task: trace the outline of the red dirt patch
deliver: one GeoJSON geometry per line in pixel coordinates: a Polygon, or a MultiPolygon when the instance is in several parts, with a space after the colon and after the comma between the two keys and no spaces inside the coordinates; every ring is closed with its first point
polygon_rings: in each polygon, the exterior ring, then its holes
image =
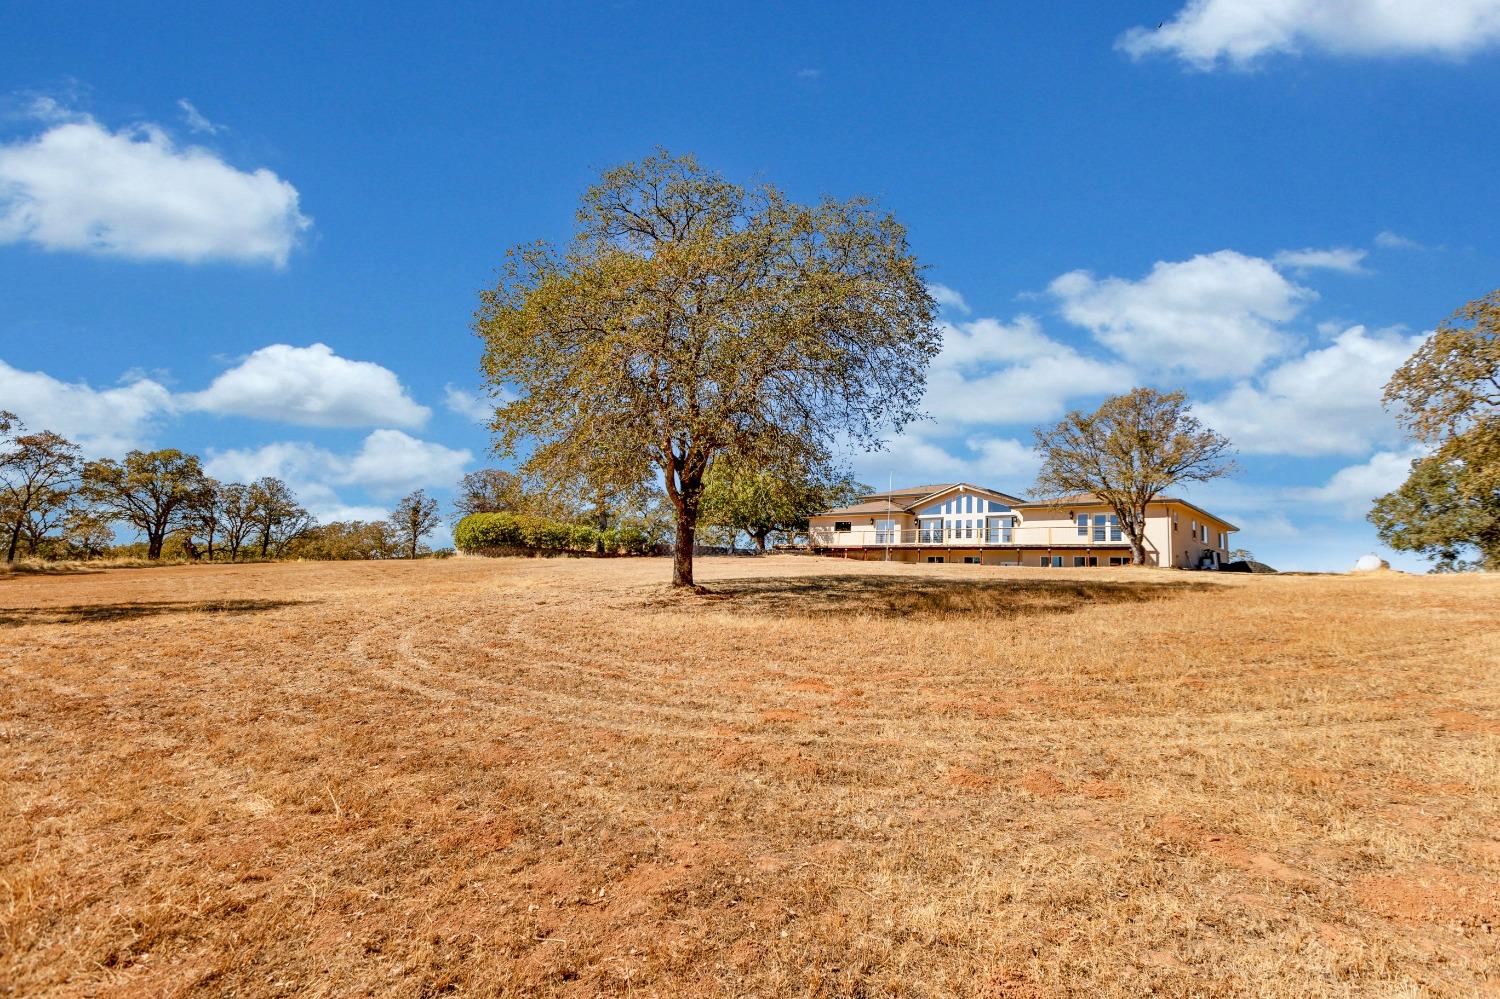
{"type": "Polygon", "coordinates": [[[810,721],[812,716],[802,711],[791,709],[773,709],[762,713],[761,721],[771,723],[785,723],[810,721]]]}
{"type": "Polygon", "coordinates": [[[1353,884],[1355,898],[1371,911],[1388,918],[1410,921],[1445,923],[1488,923],[1500,921],[1500,883],[1429,865],[1406,875],[1384,875],[1363,877],[1353,884]]]}
{"type": "Polygon", "coordinates": [[[813,678],[796,681],[788,687],[789,691],[824,693],[835,693],[835,688],[824,681],[813,678]]]}
{"type": "Polygon", "coordinates": [[[1124,797],[1125,791],[1121,786],[1112,782],[1103,780],[1093,780],[1080,785],[1077,790],[1081,794],[1087,797],[1098,799],[1115,799],[1124,797]]]}
{"type": "Polygon", "coordinates": [[[1455,731],[1493,733],[1500,734],[1500,721],[1488,719],[1468,711],[1447,709],[1433,711],[1430,715],[1445,727],[1455,731]]]}
{"type": "Polygon", "coordinates": [[[1191,820],[1176,816],[1167,816],[1158,824],[1157,833],[1168,843],[1189,848],[1214,858],[1227,865],[1251,874],[1291,883],[1314,881],[1313,876],[1280,861],[1270,854],[1250,849],[1237,836],[1210,832],[1191,820]]]}
{"type": "Polygon", "coordinates": [[[956,787],[969,790],[987,790],[995,784],[995,779],[960,766],[954,765],[949,767],[946,774],[949,783],[956,787]]]}
{"type": "Polygon", "coordinates": [[[1045,768],[1036,768],[1021,778],[1017,783],[1019,787],[1038,797],[1047,797],[1059,795],[1064,792],[1065,786],[1052,770],[1045,768]]]}

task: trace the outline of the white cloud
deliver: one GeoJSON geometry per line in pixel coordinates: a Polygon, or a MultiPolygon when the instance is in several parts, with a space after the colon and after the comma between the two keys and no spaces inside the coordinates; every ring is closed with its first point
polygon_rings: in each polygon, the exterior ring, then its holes
{"type": "Polygon", "coordinates": [[[185,98],[177,100],[177,105],[182,113],[183,120],[191,131],[212,134],[223,131],[225,127],[214,123],[201,113],[196,106],[185,98]]]}
{"type": "Polygon", "coordinates": [[[1337,506],[1349,517],[1363,517],[1375,499],[1398,488],[1409,475],[1411,462],[1423,453],[1420,448],[1410,447],[1402,450],[1376,452],[1367,461],[1338,469],[1323,486],[1293,490],[1292,496],[1298,499],[1337,506]]]}
{"type": "Polygon", "coordinates": [[[1132,362],[1153,370],[1181,370],[1207,378],[1247,375],[1290,347],[1292,341],[1278,326],[1294,318],[1315,293],[1286,279],[1268,260],[1223,250],[1179,262],[1156,262],[1150,274],[1135,282],[1115,277],[1098,279],[1083,269],[1064,274],[1053,281],[1048,290],[1060,301],[1062,315],[1070,322],[1090,330],[1097,340],[1132,362]]]}
{"type": "Polygon", "coordinates": [[[474,457],[467,449],[453,449],[436,443],[419,440],[398,430],[378,429],[366,437],[359,452],[353,456],[342,473],[340,481],[357,485],[377,493],[396,494],[424,486],[448,487],[461,476],[464,468],[474,457]]]}
{"type": "Polygon", "coordinates": [[[255,351],[237,365],[217,376],[207,389],[181,397],[184,407],[224,415],[235,415],[311,426],[337,427],[380,425],[422,426],[431,412],[411,399],[392,371],[372,362],[352,360],[338,356],[325,344],[315,343],[305,348],[276,343],[255,351]]]}
{"type": "Polygon", "coordinates": [[[1304,271],[1316,269],[1332,270],[1353,274],[1366,273],[1361,263],[1368,254],[1366,250],[1343,247],[1324,249],[1305,248],[1298,250],[1283,250],[1274,255],[1273,262],[1277,267],[1304,271]]]}
{"type": "Polygon", "coordinates": [[[933,283],[927,285],[928,292],[939,305],[965,315],[969,314],[971,310],[964,297],[960,292],[945,285],[933,283]]]}
{"type": "Polygon", "coordinates": [[[204,465],[207,473],[224,481],[247,482],[266,475],[284,479],[307,508],[321,520],[377,519],[387,511],[371,504],[348,504],[338,491],[343,487],[367,490],[374,496],[393,498],[416,488],[450,488],[473,458],[471,452],[416,439],[399,430],[373,430],[353,454],[340,454],[306,442],[277,442],[253,448],[210,451],[204,465]]]}
{"type": "Polygon", "coordinates": [[[1425,250],[1424,245],[1414,240],[1389,230],[1383,230],[1375,236],[1374,241],[1377,246],[1384,249],[1425,250]]]}
{"type": "Polygon", "coordinates": [[[933,440],[928,431],[910,431],[894,440],[886,451],[857,455],[853,462],[856,477],[883,490],[888,479],[893,479],[897,486],[931,482],[964,481],[1012,493],[1024,493],[1031,483],[1041,460],[1030,446],[1014,438],[975,434],[961,441],[965,454],[933,440]]]}
{"type": "Polygon", "coordinates": [[[1228,436],[1242,452],[1305,456],[1362,453],[1375,444],[1396,439],[1396,422],[1382,407],[1381,393],[1392,372],[1414,352],[1425,336],[1404,336],[1391,330],[1369,334],[1362,325],[1344,330],[1332,343],[1281,363],[1254,381],[1241,381],[1225,394],[1194,407],[1204,422],[1228,436]]]}
{"type": "Polygon", "coordinates": [[[82,381],[66,383],[42,372],[25,372],[0,361],[0,407],[17,413],[32,431],[51,430],[79,443],[90,456],[113,456],[141,445],[151,433],[157,418],[174,410],[171,392],[157,381],[138,377],[116,387],[97,389],[82,381]]]}
{"type": "Polygon", "coordinates": [[[202,146],[178,146],[161,128],[149,124],[112,131],[87,116],[62,117],[54,103],[47,130],[34,137],[0,145],[0,243],[29,242],[52,251],[78,251],[143,260],[266,262],[283,267],[300,233],[312,223],[299,210],[297,189],[266,168],[242,172],[202,146]]]}
{"type": "Polygon", "coordinates": [[[1127,384],[1132,376],[1124,365],[1087,358],[1071,346],[1047,337],[1034,317],[1022,314],[1009,324],[993,318],[981,318],[970,322],[942,324],[943,347],[930,368],[924,406],[943,428],[1049,420],[1063,413],[1069,399],[1105,392],[1127,384]]]}
{"type": "Polygon", "coordinates": [[[496,405],[510,401],[511,395],[503,392],[493,399],[481,391],[468,391],[449,384],[444,388],[444,404],[447,409],[477,424],[488,425],[493,418],[496,405]]]}
{"type": "Polygon", "coordinates": [[[1247,67],[1268,54],[1320,51],[1349,56],[1417,55],[1460,57],[1500,42],[1500,0],[1190,0],[1173,18],[1155,29],[1135,28],[1122,35],[1116,46],[1136,59],[1153,53],[1171,53],[1198,70],[1211,70],[1222,64],[1247,67]]]}

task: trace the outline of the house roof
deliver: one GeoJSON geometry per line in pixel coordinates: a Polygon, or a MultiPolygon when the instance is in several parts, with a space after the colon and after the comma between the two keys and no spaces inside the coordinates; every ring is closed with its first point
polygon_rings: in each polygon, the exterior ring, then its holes
{"type": "Polygon", "coordinates": [[[819,516],[871,514],[890,512],[911,512],[934,497],[961,487],[967,490],[985,493],[1002,498],[1011,506],[1020,504],[1021,500],[1014,496],[991,488],[961,482],[957,483],[930,484],[889,490],[863,495],[858,503],[823,512],[819,516]]]}
{"type": "Polygon", "coordinates": [[[822,512],[817,516],[875,514],[890,512],[906,512],[904,505],[882,497],[878,500],[869,500],[846,506],[822,512]]]}
{"type": "MultiPolygon", "coordinates": [[[[1092,492],[1081,492],[1048,499],[1032,500],[1017,504],[1024,509],[1056,509],[1067,506],[1106,505],[1105,501],[1092,492]]],[[[1192,503],[1181,498],[1169,496],[1158,496],[1151,502],[1156,503],[1180,505],[1198,513],[1211,520],[1225,525],[1232,532],[1240,531],[1238,527],[1192,503]]]]}

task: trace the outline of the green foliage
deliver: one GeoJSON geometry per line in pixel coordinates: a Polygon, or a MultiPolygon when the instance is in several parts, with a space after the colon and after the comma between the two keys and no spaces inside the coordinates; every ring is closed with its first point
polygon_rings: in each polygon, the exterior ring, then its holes
{"type": "Polygon", "coordinates": [[[83,469],[82,496],[110,518],[127,522],[146,536],[146,553],[149,560],[162,557],[167,536],[187,521],[206,484],[198,457],[173,449],[164,449],[150,452],[130,451],[122,461],[104,460],[88,462],[83,469]]]}
{"type": "Polygon", "coordinates": [[[62,519],[75,487],[80,464],[78,447],[54,432],[14,433],[22,427],[14,415],[0,412],[0,523],[4,528],[5,561],[14,561],[21,543],[25,539],[28,554],[37,555],[45,544],[52,548],[48,534],[62,519]]]}
{"type": "Polygon", "coordinates": [[[934,308],[901,224],[865,199],[798,206],[771,186],[748,190],[695,163],[663,153],[608,171],[582,199],[577,236],[565,254],[541,244],[512,249],[497,287],[482,291],[474,328],[486,343],[482,366],[490,385],[512,399],[496,409],[497,452],[510,456],[524,441],[531,449],[523,470],[555,482],[578,476],[591,482],[634,483],[654,464],[675,512],[677,539],[674,584],[692,586],[691,551],[705,477],[716,459],[726,455],[745,465],[818,464],[836,439],[871,445],[917,417],[928,363],[940,344],[934,308]]]}
{"type": "Polygon", "coordinates": [[[1036,449],[1044,457],[1034,490],[1045,499],[1060,499],[1072,494],[1091,493],[1112,507],[1130,544],[1134,562],[1143,563],[1147,504],[1178,483],[1208,481],[1234,472],[1229,439],[1206,427],[1191,414],[1185,392],[1163,393],[1150,388],[1137,388],[1125,394],[1109,397],[1094,412],[1071,411],[1054,427],[1035,430],[1036,449]]]}
{"type": "Polygon", "coordinates": [[[648,554],[655,543],[648,533],[638,528],[627,526],[600,531],[590,526],[566,523],[502,512],[471,514],[459,521],[454,530],[455,545],[460,551],[475,552],[490,549],[533,549],[542,551],[601,552],[607,554],[648,554]]]}
{"type": "Polygon", "coordinates": [[[1500,572],[1500,493],[1489,479],[1500,460],[1500,429],[1475,429],[1448,442],[1433,455],[1413,461],[1409,478],[1396,490],[1377,499],[1367,518],[1376,526],[1381,540],[1394,549],[1417,553],[1434,561],[1436,572],[1478,569],[1500,572]]]}
{"type": "Polygon", "coordinates": [[[1418,439],[1431,443],[1462,434],[1479,424],[1500,419],[1500,289],[1466,304],[1438,326],[1430,338],[1395,372],[1385,388],[1384,399],[1387,405],[1396,406],[1404,423],[1418,439]]]}
{"type": "Polygon", "coordinates": [[[706,479],[700,520],[706,525],[727,528],[731,536],[741,531],[750,536],[762,551],[771,532],[803,533],[807,531],[809,517],[818,512],[843,505],[870,491],[868,487],[827,466],[801,466],[771,469],[742,467],[727,461],[720,461],[706,479]]]}

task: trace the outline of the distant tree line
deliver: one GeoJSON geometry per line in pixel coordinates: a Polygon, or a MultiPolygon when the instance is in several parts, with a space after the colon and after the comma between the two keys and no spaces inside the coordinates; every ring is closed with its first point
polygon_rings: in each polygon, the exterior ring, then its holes
{"type": "Polygon", "coordinates": [[[386,520],[318,523],[283,480],[267,476],[248,483],[218,481],[204,473],[199,457],[174,449],[129,452],[121,459],[84,460],[77,445],[53,431],[30,432],[14,413],[0,409],[0,538],[7,564],[21,557],[50,560],[112,557],[220,562],[298,558],[323,559],[415,558],[430,553],[423,541],[438,525],[437,502],[419,490],[403,498],[386,520]],[[120,545],[116,539],[119,530],[133,531],[140,540],[120,545]]]}

